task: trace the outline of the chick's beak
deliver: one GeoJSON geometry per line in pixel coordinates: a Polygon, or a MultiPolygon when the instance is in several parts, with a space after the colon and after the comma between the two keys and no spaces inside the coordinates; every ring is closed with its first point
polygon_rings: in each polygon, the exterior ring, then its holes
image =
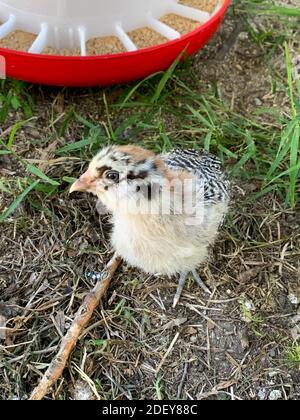
{"type": "Polygon", "coordinates": [[[87,170],[80,178],[75,181],[71,187],[69,192],[70,194],[74,192],[87,192],[91,189],[94,179],[92,174],[90,170],[87,170]]]}

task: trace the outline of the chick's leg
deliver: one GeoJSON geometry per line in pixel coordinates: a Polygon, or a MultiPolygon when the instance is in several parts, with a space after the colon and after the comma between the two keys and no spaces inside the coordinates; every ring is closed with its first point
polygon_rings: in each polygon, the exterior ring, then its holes
{"type": "MultiPolygon", "coordinates": [[[[173,307],[174,309],[177,305],[180,299],[185,283],[188,273],[184,272],[180,274],[178,285],[174,299],[173,303],[173,307]]],[[[212,294],[211,292],[200,277],[196,271],[195,269],[192,273],[192,274],[194,278],[197,283],[205,292],[206,293],[210,295],[212,294]]]]}
{"type": "Polygon", "coordinates": [[[180,274],[179,281],[175,296],[174,295],[173,308],[175,308],[176,307],[180,299],[185,283],[187,277],[187,273],[184,272],[180,274]]]}
{"type": "Polygon", "coordinates": [[[192,273],[194,278],[197,283],[206,293],[210,295],[212,294],[211,292],[200,277],[196,271],[195,269],[192,273]]]}

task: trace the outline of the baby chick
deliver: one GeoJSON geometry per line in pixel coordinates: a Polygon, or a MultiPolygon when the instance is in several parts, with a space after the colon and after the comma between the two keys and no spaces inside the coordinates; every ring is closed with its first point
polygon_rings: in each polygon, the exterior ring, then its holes
{"type": "Polygon", "coordinates": [[[140,147],[128,145],[126,146],[109,146],[100,151],[91,162],[87,171],[72,185],[70,192],[78,191],[91,193],[97,196],[113,215],[113,229],[111,241],[115,250],[127,263],[140,269],[149,274],[158,274],[170,276],[179,275],[179,283],[174,299],[174,308],[179,301],[187,276],[191,273],[198,284],[207,293],[211,293],[197,273],[197,269],[207,258],[209,245],[214,243],[219,228],[228,210],[230,185],[218,158],[203,150],[177,149],[167,154],[157,155],[140,147]]]}

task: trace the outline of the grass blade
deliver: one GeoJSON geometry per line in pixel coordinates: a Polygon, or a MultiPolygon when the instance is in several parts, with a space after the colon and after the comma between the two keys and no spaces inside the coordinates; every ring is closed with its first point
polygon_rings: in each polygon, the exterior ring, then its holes
{"type": "Polygon", "coordinates": [[[40,181],[35,181],[22,192],[16,199],[0,216],[0,223],[1,223],[7,219],[18,207],[21,203],[32,190],[37,186],[40,181]]]}
{"type": "Polygon", "coordinates": [[[28,164],[26,168],[26,169],[34,175],[53,186],[58,186],[61,184],[56,181],[53,180],[46,175],[38,168],[30,164],[28,164]]]}
{"type": "MultiPolygon", "coordinates": [[[[160,74],[162,74],[162,72],[158,72],[149,76],[142,80],[133,87],[126,96],[120,106],[122,108],[130,99],[139,88],[148,81],[154,78],[160,74]]],[[[140,105],[146,105],[142,103],[141,103],[140,105]]]]}
{"type": "Polygon", "coordinates": [[[184,50],[172,64],[168,70],[164,73],[161,79],[151,100],[152,105],[153,104],[157,103],[165,87],[168,82],[172,77],[179,63],[185,52],[184,50]]]}
{"type": "Polygon", "coordinates": [[[10,149],[13,145],[14,139],[16,134],[18,130],[22,127],[23,123],[19,122],[17,122],[13,127],[10,133],[8,142],[7,143],[7,148],[10,149]]]}
{"type": "MultiPolygon", "coordinates": [[[[299,154],[300,132],[300,126],[298,125],[295,130],[294,133],[291,143],[290,158],[290,164],[292,168],[297,166],[299,154]]],[[[297,170],[291,172],[290,176],[289,197],[291,204],[292,207],[296,206],[295,205],[295,198],[297,185],[297,181],[299,174],[299,170],[295,169],[297,170]]]]}
{"type": "Polygon", "coordinates": [[[204,117],[199,112],[189,105],[187,107],[192,114],[194,118],[200,121],[198,122],[204,123],[202,124],[206,125],[210,130],[212,127],[209,121],[204,117]]]}

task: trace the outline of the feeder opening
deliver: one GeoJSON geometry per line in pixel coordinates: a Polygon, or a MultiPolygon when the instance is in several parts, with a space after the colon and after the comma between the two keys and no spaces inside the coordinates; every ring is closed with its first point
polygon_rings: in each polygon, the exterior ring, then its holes
{"type": "Polygon", "coordinates": [[[0,48],[4,48],[37,54],[88,56],[124,53],[158,45],[173,40],[179,39],[182,35],[192,31],[207,22],[222,6],[223,0],[93,0],[25,0],[0,0],[0,48]]]}

